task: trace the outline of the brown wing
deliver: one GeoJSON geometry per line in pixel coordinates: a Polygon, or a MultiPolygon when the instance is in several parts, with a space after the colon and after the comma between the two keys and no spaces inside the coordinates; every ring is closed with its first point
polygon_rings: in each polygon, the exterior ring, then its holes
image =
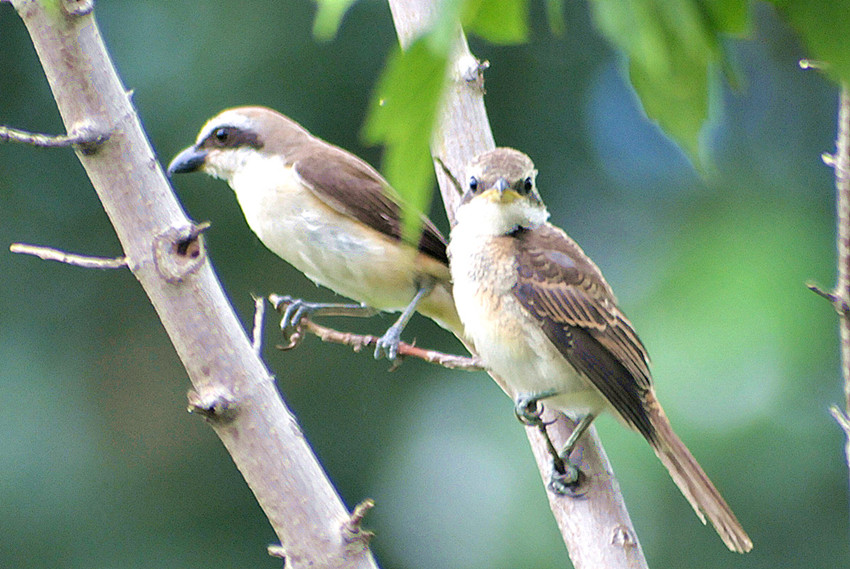
{"type": "MultiPolygon", "coordinates": [[[[352,217],[381,233],[397,240],[401,239],[400,208],[387,182],[370,166],[358,158],[333,146],[333,151],[315,153],[304,153],[293,162],[295,171],[319,199],[339,212],[352,217]]],[[[427,217],[422,216],[422,232],[418,246],[418,250],[448,265],[445,238],[427,217]]]]}
{"type": "Polygon", "coordinates": [[[539,321],[543,330],[567,360],[587,377],[628,423],[650,440],[655,437],[644,403],[647,391],[652,387],[646,350],[627,319],[617,306],[613,293],[597,267],[563,231],[548,224],[533,230],[521,229],[514,234],[518,264],[518,281],[512,291],[521,304],[539,321]]]}

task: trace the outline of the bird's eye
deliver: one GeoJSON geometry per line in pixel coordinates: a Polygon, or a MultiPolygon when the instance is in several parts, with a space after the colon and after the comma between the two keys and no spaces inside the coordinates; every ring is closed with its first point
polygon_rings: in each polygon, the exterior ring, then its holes
{"type": "Polygon", "coordinates": [[[469,181],[469,189],[473,192],[477,190],[479,183],[478,179],[474,176],[472,176],[469,181]]]}
{"type": "Polygon", "coordinates": [[[530,193],[533,188],[533,181],[531,177],[527,177],[524,181],[523,183],[523,187],[526,193],[530,193]]]}
{"type": "Polygon", "coordinates": [[[230,130],[224,127],[222,127],[215,130],[213,134],[217,142],[221,144],[225,144],[228,140],[230,135],[230,130]]]}

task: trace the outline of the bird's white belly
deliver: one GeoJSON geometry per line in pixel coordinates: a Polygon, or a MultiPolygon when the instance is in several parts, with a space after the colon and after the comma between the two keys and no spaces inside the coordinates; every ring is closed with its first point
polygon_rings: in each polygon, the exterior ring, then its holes
{"type": "Polygon", "coordinates": [[[399,247],[397,243],[356,221],[335,211],[315,197],[310,191],[297,186],[298,181],[288,168],[285,174],[276,171],[274,187],[259,185],[255,179],[247,180],[233,179],[232,185],[249,226],[268,248],[314,281],[356,301],[383,310],[399,310],[407,305],[415,293],[412,268],[415,252],[411,247],[399,247]]]}
{"type": "Polygon", "coordinates": [[[511,264],[492,262],[493,256],[480,254],[481,243],[474,244],[468,252],[454,237],[450,249],[455,302],[466,334],[472,341],[476,351],[487,367],[505,382],[512,398],[522,395],[534,395],[554,391],[559,395],[544,400],[544,404],[568,413],[599,412],[604,406],[604,400],[596,389],[570,365],[534,319],[512,294],[511,289],[515,280],[515,270],[511,264]]]}

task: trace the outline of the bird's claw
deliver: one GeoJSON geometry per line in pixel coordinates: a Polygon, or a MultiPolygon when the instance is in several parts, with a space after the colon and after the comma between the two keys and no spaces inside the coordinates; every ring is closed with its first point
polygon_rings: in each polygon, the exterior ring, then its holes
{"type": "Polygon", "coordinates": [[[288,296],[283,296],[278,298],[278,307],[286,305],[280,324],[280,328],[282,333],[289,343],[281,348],[287,350],[294,348],[303,338],[302,326],[304,318],[308,316],[319,307],[317,304],[288,296]]]}
{"type": "Polygon", "coordinates": [[[544,412],[543,404],[539,404],[540,400],[558,395],[559,392],[555,390],[550,390],[545,392],[533,393],[521,393],[516,397],[514,411],[516,416],[520,422],[527,426],[542,428],[551,423],[546,423],[541,418],[544,412]]]}
{"type": "Polygon", "coordinates": [[[381,337],[376,342],[376,346],[374,354],[374,358],[378,360],[385,357],[393,363],[393,368],[397,367],[398,355],[401,332],[394,325],[381,337]]]}
{"type": "Polygon", "coordinates": [[[575,497],[583,496],[587,491],[584,484],[585,476],[581,470],[567,458],[562,461],[560,469],[557,465],[553,465],[553,469],[549,480],[548,487],[553,493],[575,497]]]}
{"type": "Polygon", "coordinates": [[[542,405],[538,405],[538,399],[531,397],[519,397],[515,404],[514,412],[518,420],[527,426],[538,427],[544,423],[541,417],[544,410],[542,405]]]}

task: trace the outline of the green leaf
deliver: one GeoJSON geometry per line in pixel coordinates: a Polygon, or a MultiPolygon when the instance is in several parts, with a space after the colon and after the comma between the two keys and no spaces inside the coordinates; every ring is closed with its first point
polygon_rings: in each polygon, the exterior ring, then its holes
{"type": "Polygon", "coordinates": [[[429,202],[434,181],[434,171],[430,153],[431,134],[436,121],[446,77],[446,68],[449,62],[448,50],[434,50],[427,37],[423,37],[413,43],[407,51],[397,50],[392,54],[378,83],[376,93],[373,97],[363,134],[369,143],[384,144],[383,172],[390,184],[398,191],[406,205],[404,212],[404,237],[415,242],[419,229],[419,213],[425,210],[429,202]]]}
{"type": "Polygon", "coordinates": [[[356,0],[316,0],[317,4],[317,9],[313,29],[313,33],[316,38],[322,40],[330,40],[335,36],[341,23],[342,19],[347,11],[356,0]]]}
{"type": "Polygon", "coordinates": [[[826,63],[825,72],[836,81],[850,82],[850,49],[847,42],[850,37],[850,0],[772,0],[778,9],[801,38],[811,59],[826,63]]]}
{"type": "Polygon", "coordinates": [[[528,22],[528,0],[466,0],[463,4],[461,15],[461,21],[465,31],[474,33],[492,43],[499,44],[512,44],[521,43],[527,40],[529,27],[528,22]]]}
{"type": "Polygon", "coordinates": [[[592,0],[591,5],[596,25],[606,37],[628,57],[629,76],[648,117],[653,120],[686,151],[695,163],[699,164],[699,134],[708,117],[709,101],[709,85],[718,78],[719,70],[729,71],[735,67],[726,61],[721,41],[723,33],[741,34],[749,29],[749,0],[717,0],[713,1],[687,0],[592,0]]]}
{"type": "Polygon", "coordinates": [[[711,0],[704,3],[705,10],[715,29],[726,34],[743,36],[749,33],[751,28],[750,9],[748,1],[738,0],[711,0]]]}

